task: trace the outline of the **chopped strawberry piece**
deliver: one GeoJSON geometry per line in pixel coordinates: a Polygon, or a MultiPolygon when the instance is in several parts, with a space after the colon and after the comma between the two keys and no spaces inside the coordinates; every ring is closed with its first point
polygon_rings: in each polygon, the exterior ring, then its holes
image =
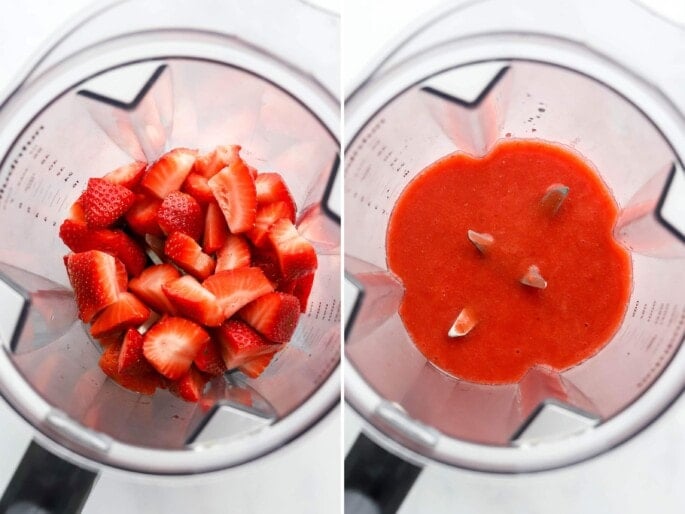
{"type": "Polygon", "coordinates": [[[66,258],[66,264],[68,276],[74,291],[80,319],[87,323],[100,311],[117,300],[120,293],[116,261],[114,257],[101,251],[94,250],[85,252],[69,254],[66,258]]]}
{"type": "Polygon", "coordinates": [[[268,341],[246,324],[238,320],[228,320],[221,326],[217,332],[217,336],[224,361],[228,370],[238,367],[252,359],[261,355],[274,353],[282,347],[268,341]]]}
{"type": "Polygon", "coordinates": [[[83,195],[82,200],[85,217],[88,226],[92,228],[106,228],[113,224],[128,211],[135,200],[135,195],[129,190],[124,187],[111,183],[103,179],[95,178],[91,178],[83,195]]]}
{"type": "Polygon", "coordinates": [[[272,341],[285,343],[290,340],[296,328],[300,312],[300,305],[298,300],[294,295],[278,292],[274,292],[261,296],[240,310],[239,316],[253,328],[265,337],[272,341]]]}
{"type": "Polygon", "coordinates": [[[131,374],[150,373],[155,371],[143,356],[143,349],[144,337],[135,328],[130,328],[126,332],[121,345],[118,361],[118,372],[121,374],[131,374]]]}
{"type": "Polygon", "coordinates": [[[106,347],[99,361],[99,366],[105,374],[117,383],[125,388],[137,393],[149,395],[154,394],[157,387],[161,387],[162,383],[161,377],[153,370],[149,371],[144,371],[128,374],[123,374],[118,371],[120,351],[120,344],[112,344],[106,347]]]}
{"type": "Polygon", "coordinates": [[[294,224],[297,208],[294,200],[281,175],[277,173],[261,173],[256,177],[255,182],[257,200],[260,205],[264,205],[277,202],[284,202],[288,210],[288,217],[294,224]]]}
{"type": "Polygon", "coordinates": [[[115,258],[116,272],[116,279],[118,288],[120,292],[126,291],[128,287],[128,274],[126,268],[123,263],[119,260],[115,258]]]}
{"type": "Polygon", "coordinates": [[[208,183],[232,233],[240,233],[248,231],[254,226],[257,202],[255,184],[250,172],[242,160],[238,159],[209,179],[208,183]]]}
{"type": "Polygon", "coordinates": [[[128,189],[131,190],[139,183],[143,176],[148,163],[141,161],[134,161],[134,162],[120,167],[106,174],[103,179],[113,184],[119,185],[128,189]]]}
{"type": "Polygon", "coordinates": [[[272,225],[277,221],[282,218],[290,219],[294,216],[287,203],[281,201],[264,205],[258,208],[254,227],[247,232],[246,235],[256,247],[264,247],[268,242],[268,232],[272,225]]]}
{"type": "Polygon", "coordinates": [[[251,378],[258,378],[268,366],[271,362],[276,354],[277,353],[267,354],[261,355],[250,360],[241,365],[239,368],[244,374],[251,378]]]}
{"type": "Polygon", "coordinates": [[[276,286],[277,288],[282,279],[279,268],[277,257],[273,251],[269,248],[255,248],[252,254],[252,258],[251,265],[260,268],[268,279],[276,286]]]}
{"type": "Polygon", "coordinates": [[[126,292],[122,292],[116,301],[105,308],[95,319],[91,326],[91,334],[96,338],[116,333],[131,327],[137,326],[146,321],[152,312],[139,300],[133,294],[126,292]]]}
{"type": "Polygon", "coordinates": [[[165,198],[170,192],[179,190],[193,167],[196,157],[196,151],[184,148],[177,148],[161,156],[155,163],[151,165],[141,182],[142,187],[161,200],[165,198]]]}
{"type": "Polygon", "coordinates": [[[222,212],[218,205],[214,202],[207,205],[204,229],[203,246],[203,251],[208,254],[214,253],[224,245],[229,234],[229,230],[222,212]]]}
{"type": "Polygon", "coordinates": [[[193,171],[198,174],[208,179],[233,162],[240,159],[239,156],[240,146],[233,145],[231,146],[218,146],[212,151],[197,158],[193,171]]]}
{"type": "Polygon", "coordinates": [[[80,221],[71,219],[67,219],[60,225],[59,232],[59,236],[67,247],[68,247],[75,252],[83,252],[93,249],[92,236],[93,230],[89,229],[85,221],[80,221]]]}
{"type": "Polygon", "coordinates": [[[194,197],[199,203],[206,204],[214,201],[214,196],[208,184],[208,178],[198,173],[191,172],[186,179],[182,187],[182,191],[194,197]]]}
{"type": "Polygon", "coordinates": [[[268,233],[268,239],[277,259],[281,276],[287,280],[298,278],[313,273],[317,267],[317,257],[314,248],[304,237],[300,235],[295,226],[288,219],[281,219],[274,223],[268,233]]]}
{"type": "Polygon", "coordinates": [[[68,220],[86,223],[85,217],[85,214],[83,206],[82,198],[82,194],[71,206],[67,220],[68,220]]]}
{"type": "Polygon", "coordinates": [[[178,379],[190,369],[192,362],[200,350],[209,340],[209,335],[200,326],[189,320],[178,317],[164,317],[147,331],[144,337],[143,353],[149,363],[160,373],[167,378],[174,380],[178,379]]]}
{"type": "Polygon", "coordinates": [[[178,191],[174,191],[167,195],[163,201],[157,212],[157,222],[165,234],[170,234],[174,232],[180,232],[185,234],[198,241],[202,234],[204,223],[204,217],[200,205],[192,196],[178,191]]]}
{"type": "Polygon", "coordinates": [[[150,197],[145,195],[138,195],[135,201],[125,216],[126,221],[130,229],[137,234],[143,236],[150,234],[156,236],[162,236],[163,232],[157,221],[157,212],[162,203],[159,199],[150,197]]]}
{"type": "Polygon", "coordinates": [[[206,385],[208,381],[208,377],[205,376],[197,370],[192,367],[185,374],[169,386],[169,391],[173,394],[188,402],[196,402],[200,400],[203,394],[206,385]]]}
{"type": "Polygon", "coordinates": [[[201,280],[205,279],[213,273],[215,266],[214,259],[208,255],[202,252],[201,248],[196,241],[189,236],[180,232],[175,232],[170,235],[166,241],[164,249],[165,255],[186,272],[201,280]]]}
{"type": "Polygon", "coordinates": [[[207,326],[219,326],[225,318],[215,296],[201,285],[196,279],[189,275],[185,275],[162,286],[162,290],[169,300],[180,314],[192,320],[207,326]]]}
{"type": "Polygon", "coordinates": [[[214,274],[202,283],[205,288],[215,295],[223,313],[224,318],[229,318],[242,307],[263,295],[273,291],[273,287],[259,268],[246,267],[214,274]]]}
{"type": "Polygon", "coordinates": [[[224,271],[250,266],[251,256],[249,245],[243,236],[238,235],[228,234],[225,242],[217,252],[217,260],[215,272],[217,273],[224,271]]]}
{"type": "Polygon", "coordinates": [[[297,298],[300,304],[300,309],[301,313],[306,312],[307,303],[309,298],[314,281],[314,273],[292,280],[283,282],[279,285],[282,292],[291,294],[297,298]]]}
{"type": "Polygon", "coordinates": [[[170,264],[159,264],[146,269],[137,277],[131,280],[129,284],[129,289],[152,309],[160,313],[176,314],[176,310],[164,293],[162,287],[167,284],[179,278],[181,274],[175,267],[170,264]]]}
{"type": "Polygon", "coordinates": [[[221,354],[220,346],[212,339],[203,347],[195,358],[194,363],[199,370],[211,376],[219,376],[227,371],[225,363],[221,354]]]}

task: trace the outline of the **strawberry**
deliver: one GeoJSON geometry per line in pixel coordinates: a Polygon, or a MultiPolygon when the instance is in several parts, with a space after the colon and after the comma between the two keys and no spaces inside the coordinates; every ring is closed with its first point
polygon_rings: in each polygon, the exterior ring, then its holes
{"type": "Polygon", "coordinates": [[[167,378],[174,380],[178,379],[190,369],[193,360],[201,349],[209,340],[209,335],[198,325],[186,319],[178,317],[164,317],[147,331],[144,337],[143,353],[145,357],[158,372],[167,378]]]}
{"type": "Polygon", "coordinates": [[[295,226],[288,219],[280,219],[272,225],[268,233],[268,240],[276,256],[281,276],[287,280],[298,278],[313,273],[317,267],[317,257],[314,249],[310,243],[304,237],[300,235],[295,226]]]}
{"type": "Polygon", "coordinates": [[[208,184],[208,179],[199,173],[191,172],[186,179],[182,187],[182,191],[194,197],[199,203],[206,204],[214,201],[214,196],[208,184]]]}
{"type": "Polygon", "coordinates": [[[82,199],[83,195],[81,195],[71,206],[67,220],[85,223],[86,222],[82,199]]]}
{"type": "Polygon", "coordinates": [[[127,292],[122,292],[116,301],[104,309],[95,319],[91,326],[91,334],[96,338],[116,333],[128,328],[140,325],[148,319],[151,313],[149,309],[139,300],[134,295],[127,292]]]}
{"type": "Polygon", "coordinates": [[[193,172],[208,179],[233,162],[240,159],[239,156],[240,146],[234,145],[232,146],[218,146],[212,151],[197,158],[194,167],[193,172]]]}
{"type": "Polygon", "coordinates": [[[274,353],[280,349],[280,345],[274,344],[266,340],[245,323],[238,320],[228,320],[217,330],[217,337],[223,358],[227,368],[230,370],[240,366],[251,359],[262,355],[274,353]]]}
{"type": "Polygon", "coordinates": [[[290,340],[296,328],[300,312],[300,305],[297,298],[289,294],[278,292],[274,292],[261,296],[241,309],[238,315],[253,328],[265,337],[272,341],[285,343],[290,340]]]}
{"type": "Polygon", "coordinates": [[[245,238],[239,235],[228,234],[225,242],[217,252],[217,260],[215,272],[217,273],[224,271],[250,266],[251,259],[250,248],[245,238]]]}
{"type": "Polygon", "coordinates": [[[189,236],[180,232],[173,232],[166,241],[164,249],[164,254],[183,270],[201,280],[205,279],[213,273],[215,265],[214,259],[208,255],[202,252],[201,248],[196,241],[189,236]]]}
{"type": "Polygon", "coordinates": [[[297,298],[300,304],[300,309],[301,313],[306,312],[307,303],[309,298],[314,281],[315,274],[313,273],[296,279],[282,282],[279,288],[282,292],[291,294],[297,298]]]}
{"type": "Polygon", "coordinates": [[[258,378],[271,362],[276,354],[277,353],[271,353],[258,356],[242,364],[239,368],[244,374],[251,378],[258,378]]]}
{"type": "Polygon", "coordinates": [[[246,235],[256,247],[262,247],[268,244],[268,231],[275,222],[282,218],[291,219],[292,212],[287,203],[280,201],[264,205],[258,208],[254,227],[247,232],[246,235]]]}
{"type": "Polygon", "coordinates": [[[217,344],[212,338],[199,352],[194,361],[195,366],[201,371],[211,376],[219,376],[227,371],[225,363],[221,354],[221,350],[217,344]]]}
{"type": "Polygon", "coordinates": [[[100,311],[117,300],[120,293],[120,279],[117,272],[116,258],[106,253],[95,250],[85,252],[69,254],[66,258],[66,264],[68,276],[74,291],[80,319],[87,323],[100,311]]]}
{"type": "Polygon", "coordinates": [[[223,213],[231,233],[241,233],[250,230],[254,225],[257,205],[255,184],[250,172],[242,160],[238,159],[209,179],[208,183],[223,213]]]}
{"type": "Polygon", "coordinates": [[[162,287],[166,284],[171,282],[177,279],[181,276],[179,271],[171,264],[160,264],[146,268],[138,277],[131,280],[129,284],[129,289],[139,298],[151,308],[159,313],[176,314],[176,310],[164,293],[162,287]]]}
{"type": "Polygon", "coordinates": [[[214,274],[202,283],[205,288],[214,294],[223,313],[224,318],[229,318],[242,307],[263,295],[273,291],[273,287],[259,268],[246,267],[214,274]]]}
{"type": "Polygon", "coordinates": [[[148,163],[141,161],[134,161],[134,162],[120,167],[106,174],[103,179],[113,184],[119,185],[130,190],[134,188],[139,183],[143,176],[148,163]]]}
{"type": "Polygon", "coordinates": [[[150,373],[155,371],[143,356],[143,347],[144,337],[135,328],[129,328],[125,334],[120,349],[117,369],[120,374],[137,374],[145,372],[150,373]]]}
{"type": "Polygon", "coordinates": [[[277,258],[274,252],[268,248],[254,248],[252,254],[251,266],[259,267],[268,279],[277,287],[282,278],[280,272],[277,258]]]}
{"type": "Polygon", "coordinates": [[[130,229],[137,234],[143,236],[150,234],[156,236],[163,236],[163,231],[159,226],[157,220],[157,212],[162,203],[159,199],[143,195],[137,195],[136,199],[131,207],[124,217],[130,229]]]}
{"type": "Polygon", "coordinates": [[[179,190],[193,167],[196,157],[196,151],[184,148],[177,148],[163,155],[153,164],[152,164],[143,178],[141,184],[144,189],[151,193],[162,201],[170,192],[179,190]]]}
{"type": "Polygon", "coordinates": [[[228,227],[222,212],[218,205],[214,202],[207,205],[204,229],[203,246],[203,251],[208,254],[214,253],[223,246],[229,234],[228,227]]]}
{"type": "Polygon", "coordinates": [[[288,218],[294,223],[297,210],[296,205],[291,194],[286,185],[281,175],[277,173],[261,173],[256,177],[255,182],[257,201],[260,205],[264,205],[277,202],[285,202],[288,212],[288,218]]]}
{"type": "Polygon", "coordinates": [[[201,285],[196,279],[189,275],[185,275],[162,286],[162,290],[172,304],[180,314],[194,321],[207,326],[219,326],[225,319],[215,296],[201,285]]]}
{"type": "Polygon", "coordinates": [[[200,400],[203,394],[208,378],[191,366],[187,373],[186,373],[169,386],[169,391],[173,394],[188,402],[196,402],[200,400]]]}
{"type": "Polygon", "coordinates": [[[156,388],[161,386],[161,378],[154,370],[146,371],[142,371],[130,374],[123,374],[119,372],[120,344],[112,344],[106,347],[99,361],[99,366],[106,375],[122,386],[137,393],[149,395],[154,394],[156,388]]]}
{"type": "Polygon", "coordinates": [[[157,222],[164,233],[168,235],[174,232],[180,232],[185,234],[198,241],[203,231],[204,222],[204,218],[201,207],[193,197],[179,191],[175,191],[168,194],[164,199],[157,212],[157,222]]]}
{"type": "Polygon", "coordinates": [[[135,196],[131,191],[126,188],[99,178],[90,178],[86,189],[82,198],[83,208],[86,221],[89,227],[94,228],[105,228],[113,224],[128,211],[135,200],[135,196]]]}
{"type": "Polygon", "coordinates": [[[59,232],[59,236],[67,247],[68,247],[74,252],[83,252],[93,249],[92,236],[93,230],[89,229],[85,221],[80,221],[68,218],[60,225],[59,232]]]}

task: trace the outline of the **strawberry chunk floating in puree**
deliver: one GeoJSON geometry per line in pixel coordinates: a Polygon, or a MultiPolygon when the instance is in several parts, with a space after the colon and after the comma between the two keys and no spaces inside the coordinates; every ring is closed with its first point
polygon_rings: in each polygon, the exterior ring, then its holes
{"type": "Polygon", "coordinates": [[[131,162],[89,180],[85,190],[70,207],[69,213],[59,229],[59,236],[71,252],[64,259],[81,320],[91,324],[90,333],[105,349],[99,362],[102,371],[119,385],[139,394],[153,394],[157,388],[165,388],[183,400],[195,402],[202,398],[209,380],[230,371],[240,371],[250,378],[258,378],[292,338],[301,312],[305,312],[317,265],[316,251],[294,224],[298,210],[283,178],[275,172],[260,173],[241,159],[239,146],[220,146],[204,155],[193,149],[177,148],[163,155],[155,163],[131,162]]]}
{"type": "Polygon", "coordinates": [[[486,157],[476,158],[460,153],[450,155],[425,168],[402,192],[391,215],[386,238],[388,268],[402,281],[405,290],[399,313],[415,345],[434,365],[458,378],[478,383],[494,384],[515,383],[533,366],[544,365],[560,371],[575,366],[595,354],[611,339],[624,317],[631,289],[631,262],[629,253],[612,237],[618,210],[609,190],[588,163],[567,148],[540,141],[514,140],[497,144],[486,157]]]}

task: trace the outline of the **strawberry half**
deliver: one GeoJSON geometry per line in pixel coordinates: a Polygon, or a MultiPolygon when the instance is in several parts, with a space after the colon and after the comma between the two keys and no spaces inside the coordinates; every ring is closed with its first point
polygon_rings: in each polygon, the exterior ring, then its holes
{"type": "Polygon", "coordinates": [[[159,199],[143,195],[138,195],[135,201],[125,216],[125,220],[132,231],[141,236],[149,234],[156,236],[162,236],[164,234],[157,221],[157,212],[162,203],[159,199]]]}
{"type": "Polygon", "coordinates": [[[198,402],[201,398],[208,380],[209,379],[197,370],[192,367],[186,373],[173,383],[169,385],[169,391],[173,394],[188,402],[198,402]]]}
{"type": "Polygon", "coordinates": [[[87,323],[100,311],[117,300],[120,293],[120,277],[117,270],[116,258],[106,253],[95,250],[85,252],[68,254],[65,259],[68,276],[74,291],[80,319],[87,323]]]}
{"type": "Polygon", "coordinates": [[[288,219],[280,219],[272,225],[268,233],[268,240],[276,256],[280,272],[282,277],[287,280],[295,279],[312,273],[316,270],[318,262],[314,248],[304,237],[300,235],[295,226],[288,219]]]}
{"type": "Polygon", "coordinates": [[[268,354],[261,355],[250,360],[239,366],[239,370],[249,377],[254,379],[259,377],[268,366],[271,362],[276,354],[272,353],[268,354]]]}
{"type": "Polygon", "coordinates": [[[261,173],[256,177],[255,182],[257,201],[260,205],[264,205],[277,202],[285,202],[288,212],[288,218],[294,223],[297,210],[295,202],[281,175],[277,173],[261,173]]]}
{"type": "Polygon", "coordinates": [[[122,292],[116,301],[105,308],[95,319],[91,326],[91,334],[96,338],[110,335],[131,327],[137,326],[145,322],[149,317],[151,313],[149,309],[139,300],[134,295],[127,292],[122,292]]]}
{"type": "Polygon", "coordinates": [[[118,372],[122,374],[150,373],[155,371],[144,357],[143,352],[144,337],[135,328],[129,328],[126,333],[121,344],[118,361],[118,372]]]}
{"type": "Polygon", "coordinates": [[[164,254],[183,270],[201,280],[205,279],[213,273],[215,266],[214,259],[208,255],[202,252],[201,248],[196,241],[189,236],[180,232],[175,232],[170,235],[166,241],[164,249],[164,254]]]}
{"type": "Polygon", "coordinates": [[[196,157],[196,151],[184,148],[177,148],[161,156],[148,170],[142,180],[141,184],[144,189],[151,193],[162,201],[170,192],[179,190],[193,167],[196,157]]]}
{"type": "Polygon", "coordinates": [[[229,230],[222,212],[218,205],[214,202],[208,204],[205,218],[203,242],[203,251],[208,254],[214,253],[224,245],[229,234],[229,230]]]}
{"type": "Polygon", "coordinates": [[[247,232],[246,235],[256,247],[264,247],[268,242],[268,232],[272,225],[277,221],[282,218],[290,219],[294,216],[290,208],[286,202],[280,201],[264,205],[258,208],[254,227],[247,232]]]}
{"type": "Polygon", "coordinates": [[[254,180],[248,168],[242,160],[238,159],[209,179],[208,183],[219,206],[223,213],[231,233],[240,233],[248,231],[254,226],[257,206],[256,192],[254,180]]]}
{"type": "Polygon", "coordinates": [[[175,380],[181,377],[190,369],[193,360],[209,339],[209,335],[198,325],[186,319],[178,317],[164,317],[147,331],[144,337],[143,353],[146,359],[157,371],[167,378],[175,380]]]}
{"type": "Polygon", "coordinates": [[[140,371],[135,373],[123,374],[118,371],[120,354],[120,344],[111,344],[106,347],[99,361],[99,366],[106,375],[123,387],[137,393],[149,395],[154,394],[156,388],[162,386],[162,379],[154,370],[146,371],[140,371]]]}
{"type": "Polygon", "coordinates": [[[263,295],[273,291],[273,287],[259,268],[246,267],[214,274],[204,281],[202,285],[215,296],[225,319],[230,317],[242,307],[263,295]]]}
{"type": "Polygon", "coordinates": [[[185,275],[162,286],[162,290],[172,304],[180,314],[192,320],[207,326],[219,326],[225,318],[215,296],[201,285],[196,279],[189,275],[185,275]]]}
{"type": "Polygon", "coordinates": [[[208,184],[208,179],[199,173],[191,172],[186,179],[182,187],[182,191],[194,197],[199,203],[206,204],[214,201],[214,196],[208,184]]]}
{"type": "Polygon", "coordinates": [[[290,340],[296,328],[300,312],[300,305],[298,299],[292,295],[279,292],[273,292],[258,298],[240,310],[239,316],[253,328],[265,337],[272,341],[285,343],[290,340]]]}
{"type": "Polygon", "coordinates": [[[212,338],[199,352],[194,361],[195,366],[201,371],[211,376],[219,376],[227,371],[225,363],[221,354],[221,350],[217,344],[212,338]]]}
{"type": "Polygon", "coordinates": [[[120,167],[106,174],[103,179],[113,184],[115,184],[131,190],[138,185],[144,174],[147,164],[146,162],[140,161],[134,161],[134,162],[120,167]]]}
{"type": "Polygon", "coordinates": [[[315,275],[313,273],[293,280],[280,283],[280,289],[282,292],[291,294],[297,298],[300,304],[300,309],[301,313],[306,312],[307,303],[313,286],[315,275]]]}
{"type": "Polygon", "coordinates": [[[249,245],[245,239],[239,235],[228,234],[225,242],[217,252],[217,260],[215,272],[218,273],[222,271],[226,271],[250,266],[251,256],[249,245]]]}
{"type": "Polygon", "coordinates": [[[181,274],[175,267],[170,264],[159,264],[148,268],[142,272],[139,276],[131,280],[128,286],[131,291],[151,308],[159,313],[176,314],[176,310],[162,290],[163,286],[179,278],[181,274]]]}
{"type": "Polygon", "coordinates": [[[208,179],[230,164],[240,159],[239,154],[241,147],[236,145],[230,146],[218,146],[213,150],[197,158],[193,171],[194,172],[208,179]]]}
{"type": "Polygon", "coordinates": [[[202,234],[204,223],[204,218],[200,204],[191,196],[179,191],[175,191],[168,194],[164,199],[157,212],[157,222],[164,233],[168,235],[174,232],[180,232],[185,234],[198,241],[202,234]]]}
{"type": "Polygon", "coordinates": [[[111,183],[106,180],[98,178],[90,178],[86,189],[82,197],[83,208],[86,221],[89,227],[94,228],[105,228],[113,224],[128,211],[135,200],[135,195],[129,190],[124,187],[111,183]]]}
{"type": "Polygon", "coordinates": [[[236,368],[256,357],[266,354],[274,353],[282,347],[268,341],[246,324],[238,320],[228,320],[221,326],[217,332],[217,337],[221,350],[222,356],[228,370],[236,368]]]}

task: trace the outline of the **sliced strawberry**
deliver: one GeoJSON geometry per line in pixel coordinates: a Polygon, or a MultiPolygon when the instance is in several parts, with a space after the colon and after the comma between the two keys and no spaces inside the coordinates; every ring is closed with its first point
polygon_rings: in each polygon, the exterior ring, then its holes
{"type": "Polygon", "coordinates": [[[178,191],[174,191],[167,195],[163,201],[157,212],[157,222],[165,234],[170,234],[174,232],[180,232],[185,234],[197,241],[202,234],[204,223],[204,218],[202,210],[199,204],[192,196],[178,191]]]}
{"type": "Polygon", "coordinates": [[[207,326],[219,326],[225,318],[215,296],[201,285],[196,279],[189,275],[185,275],[162,286],[162,290],[169,300],[180,314],[192,320],[207,326]]]}
{"type": "Polygon", "coordinates": [[[67,247],[68,247],[75,252],[84,252],[92,249],[92,235],[93,230],[89,229],[85,221],[80,221],[72,219],[67,219],[60,225],[59,232],[59,236],[67,247]]]}
{"type": "Polygon", "coordinates": [[[135,200],[135,195],[129,190],[124,187],[111,183],[103,179],[97,178],[90,178],[82,199],[84,212],[86,221],[89,227],[94,228],[105,228],[113,224],[128,211],[135,200]]]}
{"type": "Polygon", "coordinates": [[[268,233],[268,240],[276,256],[280,272],[282,277],[287,280],[293,279],[313,273],[317,267],[317,257],[314,248],[304,237],[300,235],[295,226],[288,219],[281,219],[274,223],[268,233]]]}
{"type": "Polygon", "coordinates": [[[151,313],[149,309],[139,300],[133,294],[126,292],[122,292],[116,301],[104,309],[95,319],[91,327],[91,334],[96,338],[116,333],[131,327],[137,326],[145,322],[149,317],[151,313]]]}
{"type": "Polygon", "coordinates": [[[86,223],[82,199],[82,194],[72,205],[70,208],[69,214],[67,219],[69,220],[86,223]]]}
{"type": "Polygon", "coordinates": [[[159,264],[146,269],[137,277],[131,280],[129,284],[129,289],[140,299],[152,309],[160,313],[176,314],[176,310],[164,293],[162,287],[166,284],[178,279],[181,275],[175,267],[170,264],[159,264]]]}
{"type": "Polygon", "coordinates": [[[209,378],[205,376],[193,367],[191,367],[185,374],[169,386],[169,391],[173,394],[188,402],[196,402],[201,399],[203,393],[209,378]]]}
{"type": "Polygon", "coordinates": [[[239,366],[240,371],[242,371],[246,375],[251,378],[258,378],[268,366],[271,362],[276,354],[277,353],[267,354],[261,355],[250,360],[239,366]]]}
{"type": "Polygon", "coordinates": [[[238,159],[212,177],[208,182],[213,194],[223,213],[231,233],[241,233],[250,230],[254,225],[257,205],[255,184],[250,172],[242,160],[238,159]]]}
{"type": "Polygon", "coordinates": [[[240,146],[233,145],[231,146],[218,146],[212,151],[197,158],[193,171],[198,174],[208,179],[233,162],[240,159],[239,156],[240,146]]]}
{"type": "Polygon", "coordinates": [[[260,268],[268,279],[277,287],[282,280],[280,273],[277,256],[270,248],[253,248],[251,265],[260,268]]]}
{"type": "Polygon", "coordinates": [[[281,218],[291,219],[292,212],[286,202],[278,202],[266,204],[258,208],[254,227],[245,234],[252,242],[256,247],[262,247],[268,244],[268,232],[272,225],[281,218]]]}
{"type": "Polygon", "coordinates": [[[260,205],[264,205],[277,202],[283,202],[287,205],[288,218],[294,223],[297,210],[295,202],[281,175],[277,173],[261,173],[256,177],[255,182],[257,200],[260,205]]]}
{"type": "Polygon", "coordinates": [[[203,282],[203,286],[215,295],[223,313],[224,318],[229,318],[242,307],[263,295],[273,291],[273,287],[259,268],[246,267],[214,274],[203,282]]]}
{"type": "Polygon", "coordinates": [[[159,199],[143,195],[138,195],[135,201],[125,216],[126,221],[131,230],[137,234],[143,236],[150,234],[156,236],[162,236],[163,232],[157,221],[157,212],[162,203],[159,199]]]}
{"type": "Polygon", "coordinates": [[[275,353],[281,346],[268,341],[242,321],[236,320],[228,320],[217,330],[217,337],[221,350],[222,356],[228,370],[238,367],[252,359],[261,355],[275,353]]]}
{"type": "Polygon", "coordinates": [[[120,293],[116,261],[115,257],[100,251],[93,250],[85,252],[69,254],[66,258],[67,272],[74,292],[80,319],[85,322],[89,322],[100,311],[117,300],[120,293]]]}
{"type": "Polygon", "coordinates": [[[251,256],[249,245],[242,235],[238,235],[228,234],[225,242],[217,252],[217,260],[215,272],[217,273],[234,269],[246,267],[250,266],[251,256]]]}
{"type": "Polygon", "coordinates": [[[147,165],[147,163],[142,161],[135,161],[129,164],[124,165],[106,174],[103,179],[113,184],[119,185],[128,189],[131,190],[139,183],[143,176],[147,165]]]}
{"type": "Polygon", "coordinates": [[[300,312],[300,305],[298,300],[294,295],[278,292],[273,292],[260,297],[241,309],[238,315],[253,328],[265,337],[272,341],[285,343],[290,340],[296,328],[300,312]]]}
{"type": "Polygon", "coordinates": [[[221,248],[224,244],[229,234],[229,230],[222,212],[218,205],[214,202],[207,205],[204,229],[203,246],[203,251],[208,254],[212,254],[221,248]]]}
{"type": "Polygon", "coordinates": [[[172,380],[178,379],[189,370],[193,360],[201,349],[209,340],[209,335],[200,326],[189,320],[178,317],[164,317],[147,331],[144,337],[143,353],[146,358],[155,369],[164,376],[172,380]]]}
{"type": "Polygon", "coordinates": [[[128,287],[128,274],[126,269],[123,263],[119,260],[115,258],[116,271],[116,275],[117,285],[120,292],[126,291],[128,287]]]}
{"type": "Polygon", "coordinates": [[[196,157],[196,151],[184,148],[177,148],[161,156],[155,163],[151,165],[141,182],[142,187],[161,200],[165,198],[170,192],[179,190],[193,167],[196,157]]]}
{"type": "Polygon", "coordinates": [[[300,304],[300,309],[301,313],[306,312],[307,304],[314,281],[315,274],[313,273],[293,280],[281,282],[279,289],[283,292],[291,294],[297,298],[300,304]]]}
{"type": "Polygon", "coordinates": [[[143,349],[144,337],[135,328],[129,328],[125,334],[121,346],[118,361],[118,372],[121,374],[131,374],[150,373],[154,371],[143,355],[143,349]]]}
{"type": "Polygon", "coordinates": [[[186,272],[201,280],[205,279],[213,273],[215,266],[214,259],[208,255],[202,252],[201,248],[196,241],[189,236],[180,232],[174,232],[168,238],[165,244],[164,251],[165,255],[186,272]]]}
{"type": "Polygon", "coordinates": [[[154,370],[150,371],[143,371],[131,374],[123,374],[118,372],[120,353],[120,344],[112,344],[106,347],[99,361],[99,366],[106,375],[125,388],[141,394],[149,395],[154,394],[156,388],[161,386],[161,378],[154,370]]]}
{"type": "Polygon", "coordinates": [[[220,346],[212,339],[199,351],[199,352],[194,361],[195,366],[201,371],[211,376],[219,376],[227,371],[225,363],[221,354],[220,346]]]}
{"type": "Polygon", "coordinates": [[[194,197],[200,204],[206,204],[214,201],[214,196],[208,184],[208,179],[199,173],[191,172],[186,179],[182,187],[182,191],[194,197]]]}

